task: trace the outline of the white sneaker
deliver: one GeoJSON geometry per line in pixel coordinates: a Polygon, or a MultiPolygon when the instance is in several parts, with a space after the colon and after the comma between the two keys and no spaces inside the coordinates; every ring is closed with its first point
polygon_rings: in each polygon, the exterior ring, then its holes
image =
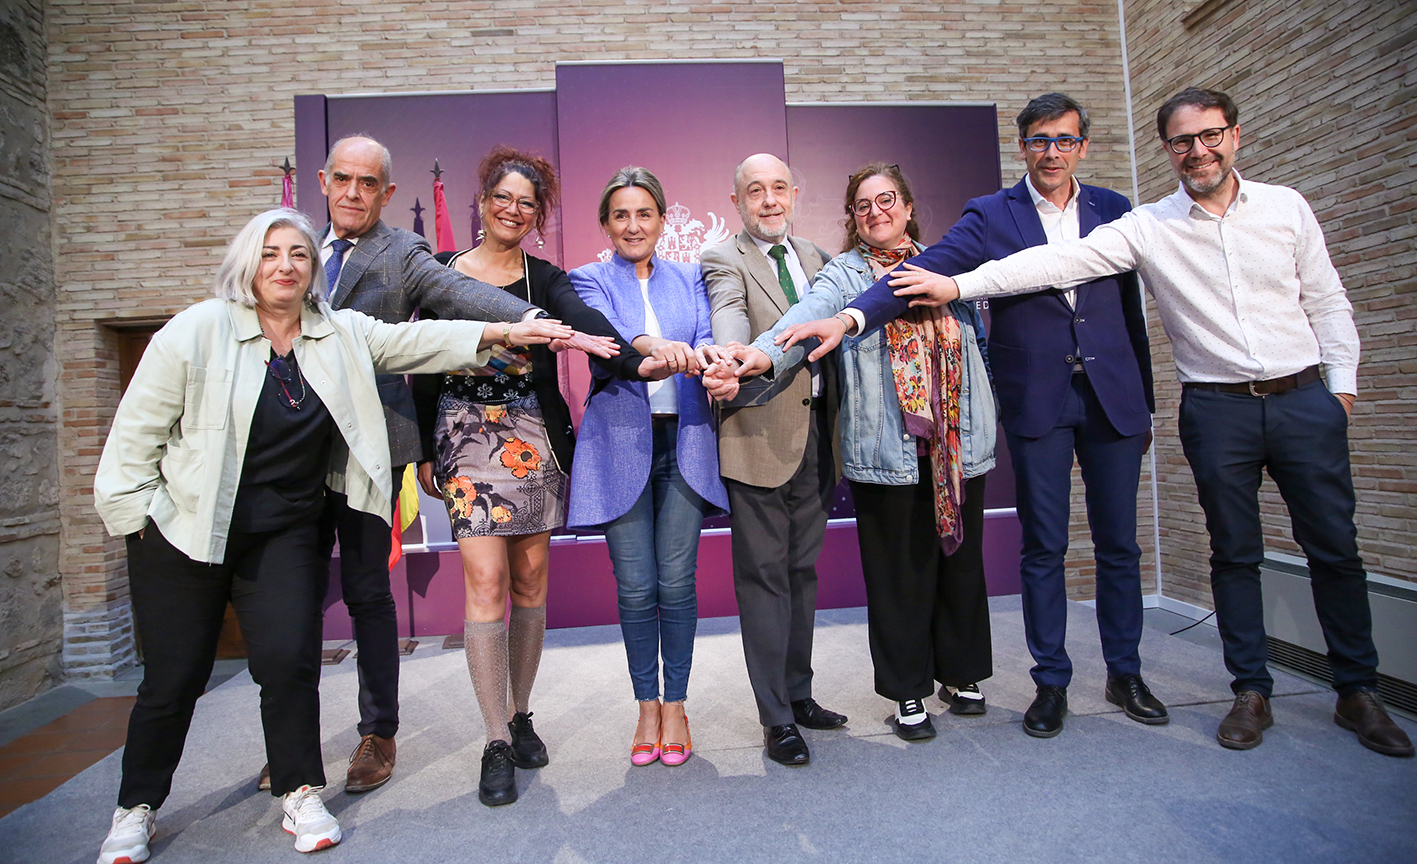
{"type": "Polygon", "coordinates": [[[113,815],[110,831],[101,848],[96,864],[137,864],[149,858],[148,844],[155,833],[155,815],[147,804],[142,804],[130,809],[117,807],[113,815]]]}
{"type": "Polygon", "coordinates": [[[282,796],[282,806],[284,813],[282,828],[295,836],[294,846],[297,851],[306,853],[329,848],[339,843],[342,835],[338,822],[326,809],[319,795],[324,787],[312,787],[307,785],[282,796]]]}

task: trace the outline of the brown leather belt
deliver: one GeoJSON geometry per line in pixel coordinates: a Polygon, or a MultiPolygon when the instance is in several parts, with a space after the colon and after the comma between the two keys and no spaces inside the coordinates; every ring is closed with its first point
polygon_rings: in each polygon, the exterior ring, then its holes
{"type": "Polygon", "coordinates": [[[1189,389],[1214,391],[1261,397],[1281,394],[1294,389],[1320,380],[1319,366],[1315,365],[1291,375],[1265,380],[1239,383],[1186,382],[1182,387],[1189,389]]]}

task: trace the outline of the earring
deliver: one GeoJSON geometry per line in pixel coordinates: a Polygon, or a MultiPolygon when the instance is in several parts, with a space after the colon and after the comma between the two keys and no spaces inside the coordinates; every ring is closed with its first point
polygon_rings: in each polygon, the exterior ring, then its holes
{"type": "Polygon", "coordinates": [[[545,240],[543,235],[538,232],[538,236],[536,242],[536,246],[540,249],[544,249],[545,245],[545,240]]]}
{"type": "Polygon", "coordinates": [[[485,237],[485,229],[479,226],[476,236],[476,240],[477,244],[481,244],[485,237]]]}

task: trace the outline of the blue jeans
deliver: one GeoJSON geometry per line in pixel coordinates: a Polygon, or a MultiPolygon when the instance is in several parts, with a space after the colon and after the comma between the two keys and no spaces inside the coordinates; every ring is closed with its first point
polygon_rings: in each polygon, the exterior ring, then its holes
{"type": "Polygon", "coordinates": [[[682,479],[677,466],[677,421],[656,421],[653,432],[653,457],[647,486],[629,511],[606,526],[606,540],[616,580],[620,620],[635,697],[640,702],[659,697],[659,659],[663,657],[664,701],[677,702],[686,698],[697,620],[697,603],[695,577],[701,523],[709,505],[682,479]]]}
{"type": "Polygon", "coordinates": [[[1347,435],[1348,419],[1340,401],[1318,381],[1281,394],[1262,397],[1184,388],[1178,423],[1184,452],[1193,472],[1210,537],[1212,590],[1226,667],[1233,676],[1232,691],[1253,690],[1268,698],[1274,685],[1267,663],[1260,567],[1265,553],[1258,495],[1263,471],[1269,473],[1288,509],[1294,538],[1307,557],[1315,608],[1328,648],[1334,688],[1341,695],[1377,687],[1378,656],[1372,638],[1366,573],[1357,546],[1354,518],[1356,502],[1351,476],[1347,435]]]}

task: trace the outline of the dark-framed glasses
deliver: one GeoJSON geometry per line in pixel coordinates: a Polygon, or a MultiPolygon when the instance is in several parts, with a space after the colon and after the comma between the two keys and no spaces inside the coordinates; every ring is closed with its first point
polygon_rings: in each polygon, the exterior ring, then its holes
{"type": "Polygon", "coordinates": [[[1056,147],[1059,152],[1071,152],[1077,149],[1086,139],[1081,137],[1069,136],[1048,137],[1044,136],[1035,136],[1022,139],[1027,149],[1032,152],[1041,153],[1046,152],[1050,144],[1056,147]]]}
{"type": "Polygon", "coordinates": [[[1184,154],[1191,151],[1197,139],[1208,148],[1218,147],[1224,139],[1226,131],[1234,127],[1226,126],[1206,129],[1196,134],[1179,135],[1165,140],[1166,144],[1171,151],[1177,154],[1184,154]]]}
{"type": "Polygon", "coordinates": [[[890,210],[898,200],[898,193],[894,191],[885,191],[870,199],[865,198],[857,199],[851,206],[851,211],[858,216],[864,216],[869,214],[873,202],[877,208],[883,212],[890,210]]]}
{"type": "Polygon", "coordinates": [[[519,211],[526,215],[533,215],[538,211],[539,206],[536,200],[531,198],[515,198],[510,194],[500,191],[494,191],[491,196],[493,201],[499,208],[506,209],[511,208],[514,204],[519,211]]]}

